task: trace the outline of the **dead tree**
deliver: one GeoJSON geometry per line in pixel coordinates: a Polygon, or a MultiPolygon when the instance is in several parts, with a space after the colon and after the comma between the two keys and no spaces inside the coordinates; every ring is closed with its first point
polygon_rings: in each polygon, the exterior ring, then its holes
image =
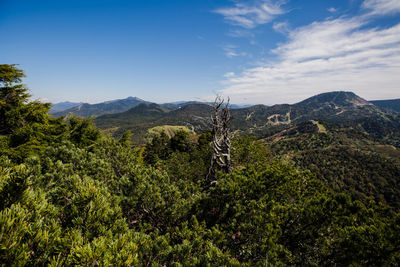
{"type": "Polygon", "coordinates": [[[226,102],[219,96],[217,96],[213,105],[214,109],[214,113],[212,114],[211,119],[213,125],[212,132],[212,144],[213,152],[210,165],[209,172],[207,176],[208,180],[212,180],[212,184],[216,182],[214,179],[215,169],[217,168],[221,170],[226,173],[232,173],[232,161],[230,155],[231,143],[231,139],[229,126],[230,126],[231,117],[229,109],[229,97],[226,102]]]}

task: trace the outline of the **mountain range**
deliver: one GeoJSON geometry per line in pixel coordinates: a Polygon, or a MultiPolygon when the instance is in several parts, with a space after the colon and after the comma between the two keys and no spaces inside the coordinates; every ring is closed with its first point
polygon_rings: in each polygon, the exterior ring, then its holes
{"type": "MultiPolygon", "coordinates": [[[[336,91],[316,95],[295,104],[282,104],[270,106],[262,105],[257,105],[245,107],[237,106],[231,110],[232,118],[231,125],[236,134],[243,134],[252,135],[261,138],[267,138],[282,131],[288,130],[295,125],[310,120],[327,122],[353,128],[360,132],[366,133],[371,138],[387,144],[400,146],[400,121],[399,116],[400,99],[368,101],[351,92],[336,91]]],[[[132,140],[134,144],[143,144],[154,131],[155,127],[173,132],[174,128],[185,127],[188,131],[199,133],[210,130],[211,126],[210,116],[213,110],[212,103],[193,101],[187,101],[159,104],[149,102],[136,97],[129,97],[125,99],[114,100],[96,104],[81,103],[74,107],[61,111],[52,113],[53,116],[61,116],[72,114],[84,117],[94,117],[94,121],[98,127],[118,138],[128,129],[133,133],[132,140]]],[[[64,103],[69,106],[72,103],[64,103]]]]}
{"type": "MultiPolygon", "coordinates": [[[[49,113],[56,117],[59,117],[71,114],[83,117],[97,116],[105,114],[112,114],[124,112],[142,103],[153,103],[141,99],[136,97],[128,97],[124,99],[119,99],[107,101],[95,104],[92,104],[80,102],[71,102],[67,101],[53,104],[52,108],[51,108],[49,113]]],[[[178,109],[182,108],[188,105],[195,104],[212,104],[212,102],[188,101],[176,101],[178,102],[165,103],[159,104],[159,105],[171,110],[178,109]]],[[[248,104],[231,104],[230,107],[231,109],[235,109],[252,106],[248,104]]]]}
{"type": "MultiPolygon", "coordinates": [[[[233,118],[231,123],[233,131],[253,135],[264,138],[302,122],[312,120],[321,120],[356,128],[360,131],[368,133],[371,137],[396,145],[400,144],[400,133],[396,130],[400,129],[399,113],[391,110],[383,109],[350,92],[337,91],[317,95],[295,104],[283,104],[271,106],[257,105],[244,108],[232,109],[231,113],[233,118]]],[[[94,122],[102,129],[117,137],[127,130],[132,130],[135,143],[144,143],[148,129],[162,125],[184,126],[195,132],[208,131],[211,127],[210,115],[213,109],[212,105],[207,103],[189,103],[179,108],[151,103],[142,103],[122,113],[102,115],[95,118],[94,122]]]]}
{"type": "MultiPolygon", "coordinates": [[[[95,104],[91,104],[82,102],[72,102],[66,101],[53,104],[49,113],[57,117],[72,114],[84,117],[95,116],[106,114],[112,114],[124,112],[136,106],[141,103],[153,103],[139,98],[130,96],[124,99],[119,99],[107,101],[95,104]]],[[[381,109],[400,112],[400,99],[390,99],[388,100],[372,100],[367,102],[381,108],[381,109]]],[[[174,102],[158,104],[164,107],[171,110],[179,109],[192,104],[205,104],[209,105],[213,104],[212,102],[190,101],[178,101],[174,102]]],[[[248,104],[230,104],[230,108],[233,109],[247,108],[254,105],[248,104]]],[[[323,101],[322,97],[327,97],[327,94],[321,94],[314,97],[314,101],[323,101]]],[[[340,95],[339,99],[333,101],[340,101],[340,95]]]]}
{"type": "MultiPolygon", "coordinates": [[[[80,103],[74,103],[78,104],[64,110],[55,112],[51,112],[52,115],[56,117],[64,116],[69,114],[73,114],[78,116],[85,117],[96,116],[104,114],[110,114],[123,112],[140,104],[141,103],[150,103],[148,102],[136,97],[129,97],[127,98],[108,101],[96,104],[80,103]]],[[[58,107],[60,105],[55,103],[54,107],[58,107]]]]}

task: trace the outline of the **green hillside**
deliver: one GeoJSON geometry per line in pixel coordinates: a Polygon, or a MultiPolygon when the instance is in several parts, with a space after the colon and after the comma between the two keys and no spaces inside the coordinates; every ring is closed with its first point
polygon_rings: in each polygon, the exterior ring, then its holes
{"type": "Polygon", "coordinates": [[[400,112],[400,99],[391,99],[389,100],[377,100],[369,101],[373,104],[383,109],[392,110],[398,112],[400,112]]]}
{"type": "Polygon", "coordinates": [[[311,122],[306,122],[277,134],[264,141],[270,145],[271,153],[303,170],[310,170],[315,174],[329,187],[338,192],[346,191],[351,193],[355,199],[361,199],[372,198],[379,202],[385,203],[399,210],[400,206],[400,149],[395,147],[378,143],[365,134],[346,128],[342,128],[335,125],[311,122]],[[321,127],[325,128],[325,131],[321,131],[321,127]]]}
{"type": "Polygon", "coordinates": [[[150,129],[159,126],[167,125],[179,127],[184,127],[200,133],[209,130],[210,126],[210,116],[212,109],[211,105],[199,104],[189,104],[180,109],[172,110],[160,105],[152,103],[153,104],[142,104],[123,113],[106,115],[100,116],[94,119],[95,124],[101,129],[112,134],[113,137],[118,138],[126,131],[132,131],[132,142],[137,145],[145,144],[146,140],[146,136],[149,130],[150,129]]]}

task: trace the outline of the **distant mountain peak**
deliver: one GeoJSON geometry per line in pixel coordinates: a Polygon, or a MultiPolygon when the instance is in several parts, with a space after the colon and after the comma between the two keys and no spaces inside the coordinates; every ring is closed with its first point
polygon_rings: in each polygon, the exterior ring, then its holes
{"type": "Polygon", "coordinates": [[[104,114],[111,114],[124,112],[142,103],[149,103],[137,97],[130,96],[124,99],[118,99],[95,104],[90,104],[86,103],[58,112],[52,114],[55,116],[62,116],[71,113],[75,115],[86,117],[92,116],[96,116],[104,114]]]}
{"type": "MultiPolygon", "coordinates": [[[[121,102],[132,101],[141,102],[145,102],[145,101],[137,97],[130,96],[128,97],[123,99],[119,99],[111,100],[103,102],[102,103],[108,104],[116,102],[120,102],[123,101],[121,102]]],[[[99,104],[101,104],[100,102],[99,104]]]]}
{"type": "Polygon", "coordinates": [[[125,99],[130,100],[145,101],[143,99],[136,97],[130,96],[125,99]]]}
{"type": "Polygon", "coordinates": [[[347,91],[334,91],[332,92],[322,93],[311,97],[303,101],[298,103],[300,105],[304,105],[321,104],[328,103],[333,104],[339,106],[360,106],[371,105],[371,103],[355,94],[355,93],[347,91]]]}
{"type": "Polygon", "coordinates": [[[83,104],[83,102],[77,102],[63,101],[65,102],[54,103],[52,104],[52,108],[50,109],[50,113],[54,113],[58,112],[75,107],[83,104]]]}

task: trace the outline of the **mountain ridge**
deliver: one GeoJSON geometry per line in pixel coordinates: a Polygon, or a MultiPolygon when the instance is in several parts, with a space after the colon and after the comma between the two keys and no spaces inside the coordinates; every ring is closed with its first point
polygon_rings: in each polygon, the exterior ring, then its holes
{"type": "Polygon", "coordinates": [[[64,116],[70,114],[76,115],[84,117],[97,116],[105,114],[109,114],[120,113],[128,110],[142,103],[151,103],[136,97],[128,97],[124,99],[119,99],[107,101],[95,104],[84,103],[74,107],[58,112],[51,114],[56,117],[64,116]]]}
{"type": "MultiPolygon", "coordinates": [[[[399,140],[393,145],[400,145],[400,135],[396,129],[400,129],[399,114],[385,111],[351,92],[335,91],[316,95],[294,104],[280,104],[271,106],[261,105],[255,105],[250,107],[235,109],[231,109],[232,120],[231,122],[232,130],[241,133],[253,135],[260,137],[265,137],[284,129],[302,122],[312,120],[323,120],[333,123],[346,125],[346,127],[358,127],[360,131],[368,132],[374,138],[399,140]]],[[[197,132],[207,131],[211,129],[210,117],[213,109],[211,104],[189,104],[181,108],[164,110],[155,116],[145,111],[140,114],[133,109],[126,113],[118,113],[111,116],[99,116],[93,121],[103,130],[114,129],[113,135],[120,136],[124,130],[131,130],[137,134],[143,136],[147,129],[156,126],[169,125],[184,126],[197,132]]],[[[159,111],[163,106],[154,103],[153,108],[158,106],[159,111]]],[[[136,138],[137,143],[143,143],[144,139],[136,138]]]]}
{"type": "MultiPolygon", "coordinates": [[[[342,106],[349,106],[354,105],[363,106],[372,104],[383,109],[391,109],[389,110],[400,112],[400,99],[376,100],[367,101],[350,91],[333,91],[315,95],[294,104],[285,104],[287,103],[273,105],[257,104],[230,104],[230,109],[240,109],[252,107],[271,107],[292,105],[296,105],[300,106],[305,105],[313,105],[313,103],[330,102],[334,105],[338,104],[342,106]]],[[[137,105],[137,103],[155,103],[155,102],[144,100],[138,97],[129,96],[129,97],[122,99],[109,100],[100,103],[92,104],[81,102],[71,102],[67,101],[53,104],[53,107],[50,113],[57,117],[72,114],[85,117],[92,116],[97,116],[105,114],[111,114],[124,112],[137,105]],[[121,107],[112,108],[112,105],[121,106],[125,102],[130,102],[128,101],[134,102],[134,104],[121,107]]],[[[212,105],[214,102],[188,101],[174,101],[176,102],[160,103],[156,103],[157,104],[171,110],[179,109],[191,104],[201,104],[212,105]]]]}
{"type": "Polygon", "coordinates": [[[374,100],[368,101],[371,103],[383,109],[386,109],[398,112],[400,112],[400,99],[388,99],[386,100],[374,100]]]}
{"type": "Polygon", "coordinates": [[[63,110],[69,109],[75,107],[84,103],[85,102],[78,102],[62,101],[64,102],[52,103],[52,107],[50,109],[49,113],[52,114],[58,112],[65,111],[63,110]]]}

